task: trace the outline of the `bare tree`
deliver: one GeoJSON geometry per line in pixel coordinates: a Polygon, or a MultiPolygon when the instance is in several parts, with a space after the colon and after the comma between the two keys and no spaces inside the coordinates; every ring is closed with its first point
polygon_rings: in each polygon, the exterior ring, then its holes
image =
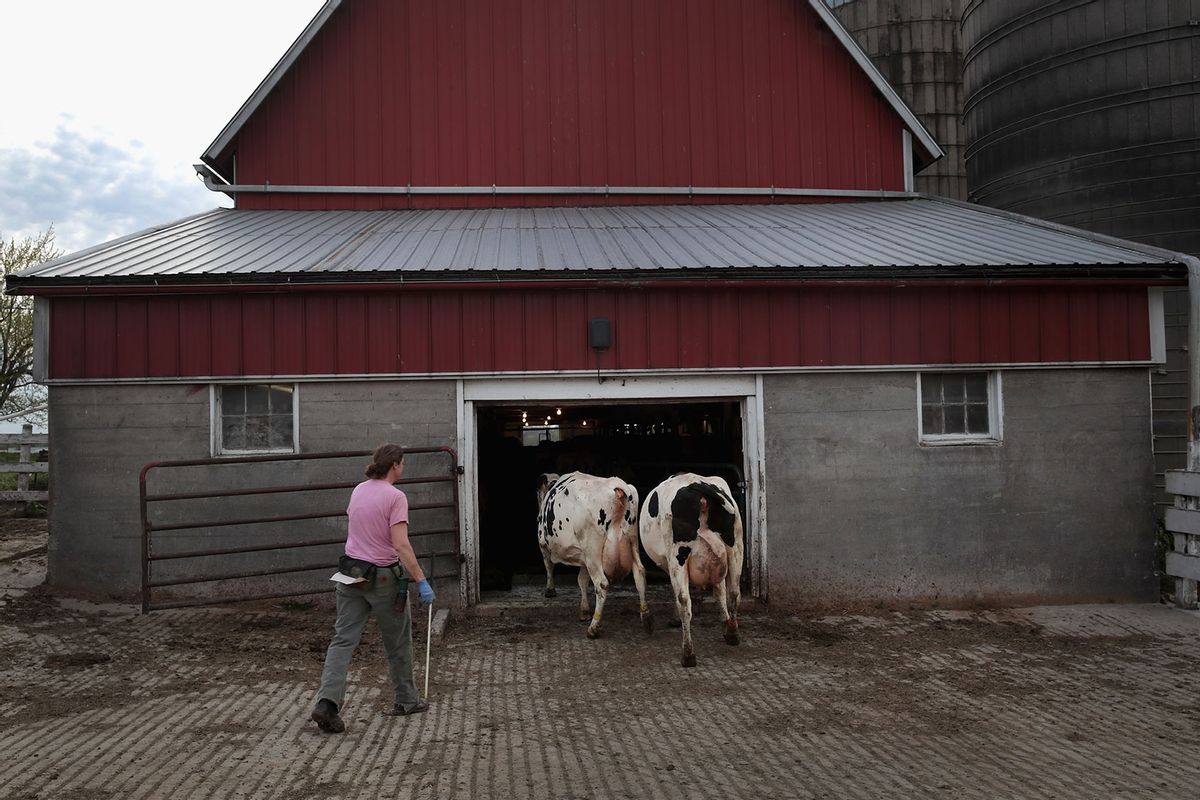
{"type": "MultiPolygon", "coordinates": [[[[0,416],[22,415],[29,422],[43,422],[45,418],[44,408],[46,395],[45,387],[33,381],[31,372],[33,356],[33,305],[31,296],[0,295],[0,416]]],[[[0,272],[4,277],[59,256],[62,252],[54,246],[55,234],[52,225],[48,230],[36,236],[19,239],[0,240],[0,272]]]]}

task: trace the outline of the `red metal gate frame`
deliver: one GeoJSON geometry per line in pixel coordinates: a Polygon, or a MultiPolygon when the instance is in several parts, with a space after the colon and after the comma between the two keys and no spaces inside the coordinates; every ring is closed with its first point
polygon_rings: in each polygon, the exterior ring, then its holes
{"type": "MultiPolygon", "coordinates": [[[[257,487],[236,490],[161,494],[150,494],[146,485],[151,471],[170,468],[321,460],[370,456],[369,450],[323,453],[272,455],[148,462],[142,469],[139,477],[142,532],[142,563],[141,578],[142,612],[167,609],[316,594],[320,591],[312,589],[244,596],[151,603],[151,591],[155,588],[312,571],[326,567],[335,568],[328,561],[304,566],[248,571],[212,576],[186,576],[169,580],[152,580],[151,567],[153,562],[329,545],[345,543],[345,536],[290,543],[196,550],[160,555],[153,553],[152,533],[159,531],[195,529],[340,517],[345,516],[345,509],[288,515],[221,520],[188,521],[166,525],[154,525],[150,519],[149,504],[156,502],[306,492],[320,490],[353,488],[358,482],[257,487]]],[[[461,472],[456,451],[448,447],[406,448],[406,455],[443,453],[450,457],[449,470],[443,475],[400,479],[396,485],[413,485],[449,482],[452,488],[452,503],[410,504],[410,510],[454,508],[456,524],[451,528],[410,531],[410,539],[451,533],[459,534],[459,495],[458,478],[461,472]]],[[[459,545],[461,536],[455,536],[454,549],[422,554],[419,558],[430,562],[429,578],[458,577],[462,558],[459,545]],[[433,569],[439,557],[454,557],[456,566],[454,572],[437,574],[433,569]]]]}

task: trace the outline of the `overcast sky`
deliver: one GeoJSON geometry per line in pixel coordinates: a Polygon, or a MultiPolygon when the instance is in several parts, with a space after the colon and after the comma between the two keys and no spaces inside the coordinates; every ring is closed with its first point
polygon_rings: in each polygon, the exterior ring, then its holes
{"type": "Polygon", "coordinates": [[[4,109],[0,113],[0,237],[35,235],[53,223],[60,248],[68,252],[230,202],[202,186],[191,167],[324,3],[320,0],[211,0],[201,4],[162,0],[0,0],[0,84],[4,109]]]}

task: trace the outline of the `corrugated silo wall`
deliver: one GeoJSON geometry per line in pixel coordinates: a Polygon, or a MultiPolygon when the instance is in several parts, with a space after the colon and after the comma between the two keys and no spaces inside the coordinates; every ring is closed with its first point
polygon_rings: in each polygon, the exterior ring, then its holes
{"type": "Polygon", "coordinates": [[[946,153],[945,157],[916,175],[916,190],[961,200],[968,198],[963,147],[961,61],[959,22],[964,0],[827,0],[828,4],[880,71],[917,115],[946,153]]]}
{"type": "MultiPolygon", "coordinates": [[[[971,201],[1192,254],[1200,254],[1200,0],[1161,0],[1133,3],[1122,0],[969,0],[963,14],[966,162],[971,201]]],[[[1153,374],[1155,452],[1159,507],[1170,502],[1162,487],[1162,470],[1183,467],[1186,442],[1187,373],[1186,352],[1187,303],[1185,290],[1170,290],[1166,297],[1168,363],[1153,374]]]]}

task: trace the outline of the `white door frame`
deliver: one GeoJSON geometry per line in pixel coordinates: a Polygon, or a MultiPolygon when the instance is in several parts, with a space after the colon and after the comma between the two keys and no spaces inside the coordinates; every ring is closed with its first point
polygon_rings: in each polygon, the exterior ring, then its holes
{"type": "Polygon", "coordinates": [[[738,401],[741,405],[748,533],[750,537],[752,593],[757,597],[765,599],[767,595],[767,540],[765,461],[765,438],[763,422],[763,383],[761,375],[707,376],[688,375],[675,377],[608,377],[602,382],[592,377],[560,377],[462,379],[457,382],[458,451],[464,479],[460,499],[460,548],[464,558],[461,585],[461,601],[467,606],[479,602],[478,475],[476,403],[572,402],[587,401],[596,403],[661,400],[738,401]]]}

